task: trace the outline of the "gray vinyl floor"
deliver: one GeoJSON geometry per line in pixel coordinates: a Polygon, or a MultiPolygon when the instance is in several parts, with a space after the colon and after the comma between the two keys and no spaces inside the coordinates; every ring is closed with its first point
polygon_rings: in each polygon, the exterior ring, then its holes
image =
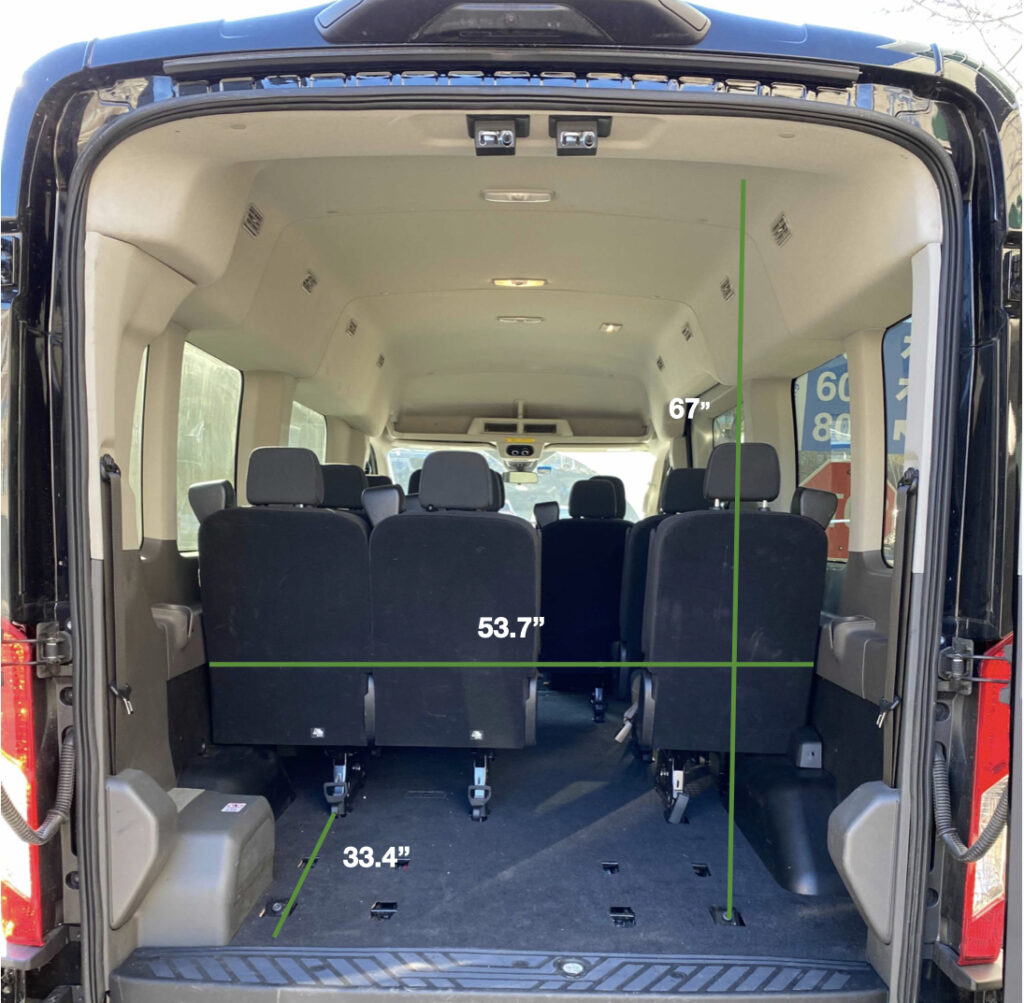
{"type": "MultiPolygon", "coordinates": [[[[524,751],[500,753],[491,766],[492,815],[485,823],[470,821],[465,793],[471,777],[469,751],[387,749],[369,763],[368,777],[351,814],[335,821],[278,940],[271,940],[276,918],[250,915],[231,947],[471,948],[536,951],[735,955],[861,961],[864,957],[865,929],[848,897],[801,897],[778,887],[740,832],[736,833],[735,901],[746,925],[738,928],[715,925],[709,910],[726,902],[727,815],[713,786],[690,802],[688,825],[666,825],[649,768],[614,740],[621,709],[610,711],[607,724],[594,725],[585,695],[541,689],[537,746],[524,751]],[[406,869],[344,867],[344,849],[371,847],[378,861],[390,846],[409,846],[406,869]],[[608,913],[615,906],[633,909],[635,925],[618,927],[608,913]],[[397,909],[389,921],[372,919],[371,908],[377,902],[395,902],[397,909]]],[[[328,816],[319,788],[327,776],[326,760],[315,769],[295,767],[298,796],[278,820],[274,882],[265,900],[288,898],[328,816]]]]}

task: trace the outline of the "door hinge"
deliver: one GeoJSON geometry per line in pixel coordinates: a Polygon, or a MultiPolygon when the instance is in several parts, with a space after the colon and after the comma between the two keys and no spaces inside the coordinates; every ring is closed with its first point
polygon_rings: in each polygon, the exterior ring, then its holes
{"type": "Polygon", "coordinates": [[[966,638],[954,637],[950,645],[940,650],[938,673],[940,691],[969,694],[974,683],[995,683],[1005,685],[1009,684],[1009,679],[980,677],[973,674],[971,663],[979,661],[1012,661],[1013,654],[1012,645],[1007,645],[1003,655],[993,656],[974,653],[974,643],[966,638]]]}
{"type": "Polygon", "coordinates": [[[38,677],[43,678],[68,674],[66,667],[70,665],[72,658],[71,636],[69,632],[60,628],[59,624],[52,622],[38,624],[35,638],[17,641],[3,640],[4,645],[17,644],[35,647],[36,658],[32,661],[23,664],[36,667],[38,677]]]}
{"type": "Polygon", "coordinates": [[[1021,317],[1022,293],[1022,282],[1021,247],[1005,247],[1003,253],[1003,306],[1011,316],[1017,318],[1021,317]]]}
{"type": "Polygon", "coordinates": [[[21,235],[17,233],[4,233],[0,239],[0,280],[2,280],[2,292],[13,294],[17,292],[19,284],[19,271],[21,235]]]}

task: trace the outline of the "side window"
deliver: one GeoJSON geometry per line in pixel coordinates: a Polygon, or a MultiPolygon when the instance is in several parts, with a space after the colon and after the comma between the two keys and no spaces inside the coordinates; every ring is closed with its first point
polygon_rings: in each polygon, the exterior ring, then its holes
{"type": "Polygon", "coordinates": [[[180,390],[177,447],[177,541],[180,552],[195,551],[198,545],[198,523],[188,501],[188,487],[195,482],[222,479],[234,480],[239,410],[242,391],[242,375],[237,369],[187,343],[183,355],[180,390]]]}
{"type": "Polygon", "coordinates": [[[135,518],[138,538],[141,544],[143,536],[142,489],[142,462],[144,403],[149,348],[146,346],[141,360],[133,413],[128,468],[128,485],[135,502],[135,518]]]}
{"type": "Polygon", "coordinates": [[[846,562],[849,555],[849,542],[851,462],[850,387],[846,354],[836,357],[793,381],[793,399],[797,455],[797,485],[833,492],[838,500],[836,512],[827,531],[829,560],[846,562]]]}
{"type": "Polygon", "coordinates": [[[327,432],[325,416],[295,401],[292,406],[289,430],[288,445],[294,447],[304,447],[313,451],[321,462],[325,462],[327,432]]]}
{"type": "MultiPolygon", "coordinates": [[[[737,441],[736,434],[736,406],[713,419],[712,430],[712,446],[716,447],[724,443],[733,443],[737,441]]],[[[739,441],[743,442],[743,424],[741,420],[739,437],[739,441]]]]}
{"type": "Polygon", "coordinates": [[[911,343],[911,321],[909,317],[887,329],[883,338],[882,347],[886,421],[886,486],[884,508],[882,551],[883,557],[888,564],[893,565],[896,525],[898,513],[896,504],[898,483],[904,471],[904,460],[910,349],[911,343]]]}

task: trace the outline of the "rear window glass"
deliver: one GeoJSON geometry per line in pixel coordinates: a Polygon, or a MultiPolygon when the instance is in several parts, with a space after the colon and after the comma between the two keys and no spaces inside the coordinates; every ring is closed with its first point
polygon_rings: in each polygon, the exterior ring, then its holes
{"type": "Polygon", "coordinates": [[[183,353],[179,405],[177,452],[177,539],[179,550],[186,552],[198,550],[198,523],[188,501],[188,487],[197,482],[224,479],[234,482],[239,409],[242,391],[241,371],[187,343],[183,353]]]}
{"type": "MultiPolygon", "coordinates": [[[[736,429],[736,407],[715,417],[712,424],[712,440],[713,448],[725,443],[733,443],[737,442],[736,429]]],[[[739,441],[743,442],[743,422],[741,419],[739,434],[739,441]]]]}
{"type": "Polygon", "coordinates": [[[322,463],[326,461],[326,442],[327,438],[326,419],[322,414],[296,401],[292,406],[289,429],[288,446],[293,447],[304,447],[313,451],[322,463]]]}
{"type": "MultiPolygon", "coordinates": [[[[532,484],[505,484],[506,502],[503,511],[533,520],[533,505],[543,501],[559,501],[561,518],[568,517],[569,496],[573,483],[598,475],[612,475],[620,477],[624,483],[627,500],[626,520],[637,521],[643,516],[645,499],[656,461],[655,455],[645,450],[616,449],[580,450],[559,449],[545,454],[536,467],[539,482],[532,484]]],[[[387,456],[390,474],[395,482],[407,487],[411,473],[420,467],[435,447],[394,447],[387,456]]],[[[505,467],[492,448],[480,447],[472,450],[483,455],[492,469],[504,473],[505,467]]]]}
{"type": "Polygon", "coordinates": [[[837,509],[827,531],[829,561],[847,561],[849,553],[849,503],[851,478],[850,384],[846,354],[835,357],[793,381],[793,400],[797,454],[797,485],[833,492],[837,497],[837,509]]]}

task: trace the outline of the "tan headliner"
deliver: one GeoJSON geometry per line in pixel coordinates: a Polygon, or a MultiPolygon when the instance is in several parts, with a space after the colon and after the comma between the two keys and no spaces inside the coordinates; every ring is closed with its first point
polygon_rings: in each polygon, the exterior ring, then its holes
{"type": "Polygon", "coordinates": [[[736,299],[724,302],[719,287],[725,277],[736,283],[739,180],[749,183],[746,374],[752,379],[794,375],[841,351],[840,341],[854,331],[882,328],[910,311],[910,256],[924,244],[941,239],[938,197],[923,164],[897,146],[853,131],[759,120],[619,115],[597,158],[555,158],[542,113],[514,158],[475,158],[466,135],[464,113],[361,111],[340,113],[291,111],[201,118],[156,128],[128,139],[100,164],[90,194],[88,228],[137,246],[191,280],[195,287],[172,314],[194,342],[244,370],[284,371],[298,378],[297,398],[374,436],[403,416],[507,415],[521,398],[533,417],[620,416],[625,429],[644,421],[663,436],[673,431],[663,419],[667,398],[735,380],[736,299]],[[479,197],[483,188],[554,189],[555,201],[538,207],[490,205],[479,197]],[[550,285],[539,292],[494,290],[491,277],[522,274],[544,276],[550,285]],[[239,228],[250,200],[264,213],[263,231],[256,240],[239,228]],[[501,313],[545,316],[538,327],[498,325],[501,313]],[[783,211],[794,235],[777,248],[769,227],[783,211]],[[601,321],[622,322],[623,331],[611,337],[597,331],[601,321]],[[312,295],[301,288],[308,270],[318,279],[312,295]],[[680,335],[685,323],[695,332],[690,342],[680,335]]]}

